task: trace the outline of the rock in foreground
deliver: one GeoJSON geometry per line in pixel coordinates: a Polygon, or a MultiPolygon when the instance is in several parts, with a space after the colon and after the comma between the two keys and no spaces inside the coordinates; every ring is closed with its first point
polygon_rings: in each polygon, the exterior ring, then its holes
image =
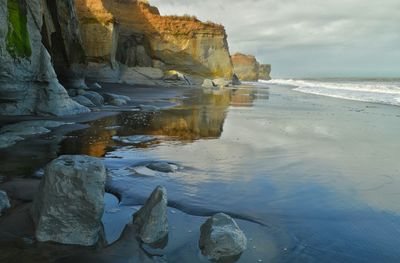
{"type": "Polygon", "coordinates": [[[99,235],[102,229],[101,220],[104,208],[104,194],[106,175],[106,171],[102,162],[98,159],[86,156],[62,156],[47,165],[44,177],[41,182],[38,194],[35,198],[32,209],[32,216],[36,227],[36,231],[35,235],[38,241],[52,241],[64,244],[71,244],[87,246],[94,245],[99,239],[99,235]]]}
{"type": "Polygon", "coordinates": [[[168,235],[167,205],[167,193],[164,187],[158,186],[153,192],[142,208],[137,212],[133,215],[133,224],[137,226],[139,230],[139,236],[144,243],[149,244],[153,244],[160,243],[166,239],[168,235]]]}
{"type": "Polygon", "coordinates": [[[209,259],[216,260],[227,257],[231,257],[239,255],[246,249],[247,245],[247,240],[244,234],[233,219],[229,216],[222,213],[218,213],[207,220],[201,227],[201,234],[199,244],[199,246],[202,251],[203,255],[207,256],[209,259]]]}

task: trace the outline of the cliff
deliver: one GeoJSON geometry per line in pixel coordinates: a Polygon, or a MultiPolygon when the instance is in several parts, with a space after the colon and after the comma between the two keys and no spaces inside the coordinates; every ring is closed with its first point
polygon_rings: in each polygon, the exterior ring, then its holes
{"type": "Polygon", "coordinates": [[[243,54],[241,53],[237,53],[231,56],[231,57],[234,68],[234,71],[240,80],[247,81],[258,81],[259,79],[266,80],[270,80],[271,65],[267,64],[260,64],[257,60],[255,56],[243,54]]]}
{"type": "Polygon", "coordinates": [[[254,56],[250,55],[246,55],[241,53],[237,53],[231,56],[234,69],[234,70],[239,79],[245,81],[258,81],[259,77],[259,69],[260,65],[259,63],[254,56]]]}
{"type": "Polygon", "coordinates": [[[231,78],[233,74],[233,67],[229,52],[226,33],[223,26],[209,22],[204,23],[192,16],[162,16],[157,8],[149,5],[146,1],[126,0],[121,1],[107,0],[65,0],[61,1],[47,0],[0,0],[0,115],[66,115],[90,111],[72,100],[64,88],[71,94],[78,94],[77,89],[86,88],[85,79],[91,78],[97,81],[125,82],[131,84],[155,84],[178,80],[189,85],[193,79],[199,80],[203,77],[220,78],[231,78]],[[172,77],[166,72],[177,72],[172,77]],[[191,75],[188,79],[181,72],[191,75]]]}
{"type": "Polygon", "coordinates": [[[82,38],[88,61],[93,63],[109,63],[113,68],[117,68],[119,63],[129,67],[155,67],[164,70],[176,70],[197,76],[210,77],[222,77],[231,78],[233,70],[230,58],[226,32],[223,26],[211,23],[204,23],[193,17],[161,16],[157,8],[150,6],[147,2],[131,0],[127,1],[99,0],[75,0],[82,38]]]}
{"type": "Polygon", "coordinates": [[[73,114],[90,111],[88,109],[71,100],[63,86],[59,83],[48,52],[42,43],[42,38],[41,34],[43,22],[42,18],[44,14],[45,7],[42,0],[0,0],[0,114],[5,115],[60,115],[73,114]]]}

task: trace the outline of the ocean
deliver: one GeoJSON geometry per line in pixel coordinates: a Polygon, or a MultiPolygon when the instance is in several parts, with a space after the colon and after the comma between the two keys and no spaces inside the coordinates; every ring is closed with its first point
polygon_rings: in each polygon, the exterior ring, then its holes
{"type": "Polygon", "coordinates": [[[276,79],[266,82],[267,84],[284,85],[294,87],[294,90],[301,92],[318,95],[333,97],[343,99],[386,104],[400,106],[400,79],[353,79],[349,78],[345,79],[335,78],[331,78],[327,79],[276,79]]]}

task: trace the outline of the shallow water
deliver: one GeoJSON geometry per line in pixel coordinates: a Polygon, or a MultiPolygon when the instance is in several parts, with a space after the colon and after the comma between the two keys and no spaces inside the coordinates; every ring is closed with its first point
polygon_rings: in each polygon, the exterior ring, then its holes
{"type": "Polygon", "coordinates": [[[284,86],[258,84],[234,90],[216,91],[187,90],[181,98],[182,105],[157,112],[127,112],[89,122],[90,127],[70,133],[67,138],[57,141],[46,158],[61,154],[87,154],[103,158],[110,172],[108,190],[119,195],[121,202],[118,207],[123,215],[106,223],[112,227],[112,221],[119,226],[129,219],[126,210],[141,204],[157,185],[167,186],[170,208],[183,216],[170,215],[172,224],[183,227],[171,232],[169,247],[164,251],[156,251],[172,263],[179,258],[187,262],[201,262],[205,260],[197,250],[198,229],[206,216],[222,211],[234,216],[251,240],[249,248],[237,262],[364,262],[400,262],[400,201],[400,165],[398,158],[400,151],[400,107],[344,100],[300,93],[284,86]],[[159,139],[150,143],[128,145],[113,141],[112,136],[151,135],[159,139]],[[160,160],[176,164],[179,168],[176,173],[155,173],[143,168],[147,163],[160,160]]]}

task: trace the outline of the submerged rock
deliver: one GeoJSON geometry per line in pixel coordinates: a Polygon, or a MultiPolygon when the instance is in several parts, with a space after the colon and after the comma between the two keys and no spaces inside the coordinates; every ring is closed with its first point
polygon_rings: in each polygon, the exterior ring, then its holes
{"type": "Polygon", "coordinates": [[[99,239],[102,228],[101,219],[104,208],[104,194],[106,175],[106,171],[102,162],[96,158],[85,156],[62,156],[48,164],[45,170],[45,175],[40,184],[38,194],[35,198],[32,209],[32,215],[36,228],[35,237],[41,242],[52,241],[64,244],[71,244],[87,246],[94,245],[99,239]]]}
{"type": "Polygon", "coordinates": [[[157,137],[148,135],[135,135],[131,136],[123,136],[125,137],[119,136],[113,136],[112,139],[118,142],[124,143],[127,144],[139,144],[152,142],[157,140],[157,137]]]}
{"type": "Polygon", "coordinates": [[[247,240],[244,234],[235,221],[229,216],[223,213],[218,213],[207,220],[201,227],[201,234],[199,244],[199,246],[202,251],[203,255],[207,256],[210,259],[214,260],[218,260],[222,258],[231,257],[239,255],[246,249],[247,245],[247,240]]]}
{"type": "Polygon", "coordinates": [[[3,191],[0,191],[0,217],[4,212],[5,210],[10,208],[11,207],[10,202],[8,198],[7,193],[3,191]]]}
{"type": "Polygon", "coordinates": [[[138,233],[139,236],[144,243],[149,244],[161,243],[167,238],[168,234],[167,206],[167,193],[165,187],[160,186],[155,189],[146,202],[140,210],[134,214],[133,219],[133,224],[137,226],[139,230],[138,233]]]}
{"type": "Polygon", "coordinates": [[[179,168],[175,165],[167,162],[155,162],[148,164],[146,167],[154,171],[156,171],[164,173],[173,173],[177,171],[178,169],[179,168]]]}

